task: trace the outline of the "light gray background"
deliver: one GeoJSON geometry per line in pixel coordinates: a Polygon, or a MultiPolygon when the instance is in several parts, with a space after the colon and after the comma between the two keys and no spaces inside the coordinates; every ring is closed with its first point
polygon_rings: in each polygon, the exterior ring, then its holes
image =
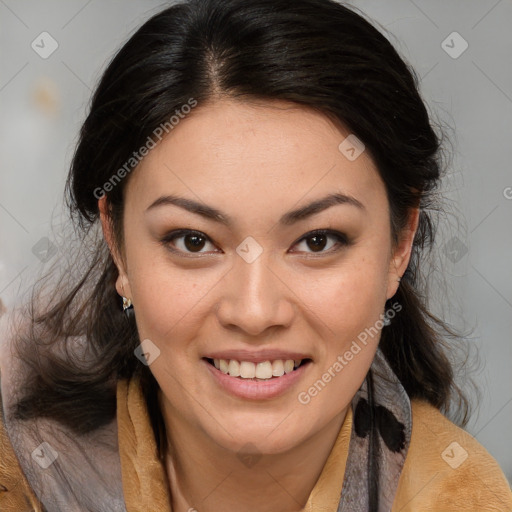
{"type": "MultiPolygon", "coordinates": [[[[452,208],[461,220],[460,224],[449,218],[437,250],[440,265],[452,293],[450,299],[433,303],[433,310],[443,313],[458,329],[475,328],[468,343],[478,348],[483,365],[474,375],[482,392],[478,414],[473,417],[467,430],[497,459],[507,476],[512,482],[512,345],[511,341],[512,321],[512,140],[512,2],[508,0],[386,0],[353,0],[352,4],[391,32],[387,35],[398,50],[415,68],[421,79],[421,91],[434,117],[452,127],[453,157],[444,187],[452,208]],[[454,30],[469,44],[468,49],[457,58],[452,58],[441,45],[454,30]]],[[[23,0],[0,0],[0,297],[8,308],[21,300],[42,264],[32,249],[43,237],[56,238],[49,225],[52,215],[58,217],[65,177],[90,94],[107,61],[136,27],[166,4],[154,1],[87,0],[57,1],[23,0]],[[60,46],[48,59],[42,59],[30,46],[43,31],[50,33],[60,46]]],[[[445,44],[451,46],[452,53],[462,49],[463,40],[453,35],[445,44]]]]}

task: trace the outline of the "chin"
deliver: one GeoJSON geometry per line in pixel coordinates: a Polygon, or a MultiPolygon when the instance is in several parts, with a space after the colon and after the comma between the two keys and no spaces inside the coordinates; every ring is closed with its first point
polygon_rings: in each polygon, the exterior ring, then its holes
{"type": "Polygon", "coordinates": [[[301,421],[297,421],[297,413],[288,414],[287,412],[269,415],[256,412],[241,415],[236,413],[232,415],[222,415],[222,422],[219,427],[213,430],[211,420],[205,428],[209,433],[210,437],[219,445],[228,450],[236,453],[250,451],[268,455],[281,454],[293,449],[316,432],[314,426],[301,421]]]}

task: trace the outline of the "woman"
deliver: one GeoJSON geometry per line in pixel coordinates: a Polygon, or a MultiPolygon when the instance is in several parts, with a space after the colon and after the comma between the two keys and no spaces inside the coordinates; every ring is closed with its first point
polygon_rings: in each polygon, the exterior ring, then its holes
{"type": "Polygon", "coordinates": [[[115,56],[98,85],[73,160],[67,186],[68,202],[85,251],[51,295],[44,287],[35,294],[27,319],[12,328],[13,346],[19,356],[2,369],[3,428],[0,500],[1,510],[253,511],[512,510],[512,497],[502,470],[479,443],[441,414],[457,406],[464,426],[468,404],[456,385],[443,336],[451,331],[427,311],[422,294],[421,261],[432,241],[434,228],[429,212],[441,174],[438,137],[433,130],[413,74],[386,39],[357,13],[331,0],[192,0],[168,8],[145,23],[115,56]]]}

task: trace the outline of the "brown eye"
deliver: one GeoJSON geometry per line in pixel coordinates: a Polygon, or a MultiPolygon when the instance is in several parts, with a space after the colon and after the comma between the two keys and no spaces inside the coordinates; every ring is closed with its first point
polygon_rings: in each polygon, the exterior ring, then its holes
{"type": "Polygon", "coordinates": [[[305,244],[307,250],[299,252],[322,253],[327,253],[334,252],[341,247],[349,245],[347,237],[342,233],[329,230],[316,230],[318,231],[311,232],[305,235],[296,245],[305,244]],[[329,243],[329,240],[334,240],[334,243],[329,243]],[[335,247],[333,251],[333,247],[335,247]]]}
{"type": "Polygon", "coordinates": [[[163,245],[173,252],[188,254],[194,253],[201,254],[209,251],[201,251],[208,244],[215,248],[207,236],[203,233],[197,231],[185,230],[177,230],[165,236],[161,241],[163,245]]]}
{"type": "Polygon", "coordinates": [[[193,234],[189,234],[184,236],[184,244],[186,248],[192,252],[199,250],[204,247],[205,243],[205,238],[199,235],[193,234]]]}
{"type": "Polygon", "coordinates": [[[305,240],[308,240],[307,244],[309,248],[311,248],[314,252],[321,251],[324,249],[327,243],[329,237],[325,235],[315,235],[310,237],[309,237],[305,240]]]}

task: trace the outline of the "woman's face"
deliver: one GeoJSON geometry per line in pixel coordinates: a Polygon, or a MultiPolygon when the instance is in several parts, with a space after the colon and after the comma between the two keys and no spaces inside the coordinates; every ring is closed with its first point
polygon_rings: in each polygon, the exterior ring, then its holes
{"type": "Polygon", "coordinates": [[[200,432],[221,446],[236,452],[249,442],[263,453],[277,453],[293,448],[319,432],[343,413],[364,379],[377,348],[386,299],[393,296],[408,262],[411,235],[396,247],[392,246],[387,198],[383,182],[367,152],[350,149],[349,141],[338,147],[350,133],[341,131],[321,114],[283,102],[253,103],[223,100],[195,108],[145,158],[127,182],[124,222],[125,265],[119,265],[118,292],[132,299],[140,336],[145,352],[150,354],[150,368],[161,388],[166,408],[195,432],[200,432]],[[286,360],[302,360],[299,368],[286,360]],[[338,200],[323,201],[337,193],[338,200]],[[326,229],[328,234],[310,233],[326,229]]]}

